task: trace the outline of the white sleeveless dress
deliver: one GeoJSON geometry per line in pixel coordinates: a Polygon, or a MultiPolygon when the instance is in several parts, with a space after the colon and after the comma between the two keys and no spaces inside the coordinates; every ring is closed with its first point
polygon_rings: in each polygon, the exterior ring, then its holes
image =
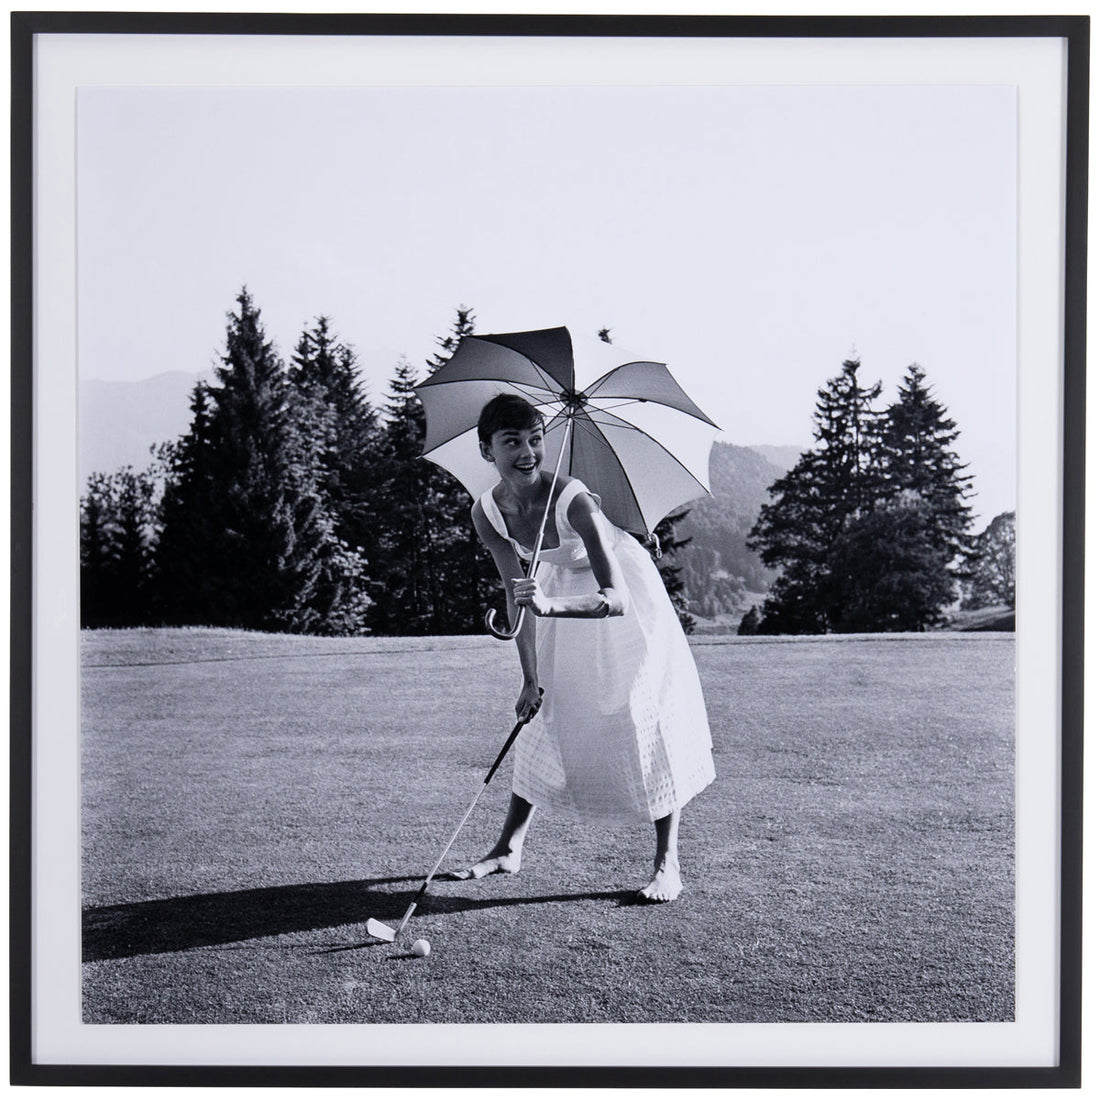
{"type": "MultiPolygon", "coordinates": [[[[710,732],[696,667],[680,623],[649,553],[630,535],[613,526],[600,511],[599,518],[624,576],[629,601],[625,615],[599,619],[540,617],[536,624],[538,677],[545,694],[539,717],[523,730],[514,749],[513,792],[540,808],[572,820],[611,824],[645,823],[662,818],[685,804],[715,779],[710,732]]],[[[582,482],[574,479],[564,487],[552,511],[560,546],[540,552],[537,579],[550,597],[590,594],[599,590],[581,538],[568,521],[568,507],[578,493],[589,492],[582,482]]],[[[528,561],[532,553],[510,536],[491,489],[480,498],[484,512],[495,529],[528,561]]]]}

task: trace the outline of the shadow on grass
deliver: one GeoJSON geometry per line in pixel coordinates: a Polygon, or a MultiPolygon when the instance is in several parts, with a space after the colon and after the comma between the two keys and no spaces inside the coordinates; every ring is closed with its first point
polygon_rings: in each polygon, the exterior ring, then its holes
{"type": "MultiPolygon", "coordinates": [[[[391,884],[422,880],[412,876],[331,883],[300,884],[148,901],[84,909],[82,924],[84,962],[175,952],[266,937],[367,922],[370,917],[385,919],[401,913],[412,897],[374,888],[391,884]]],[[[617,900],[622,906],[630,903],[634,892],[610,891],[555,895],[468,898],[427,895],[420,904],[419,914],[449,913],[503,906],[589,900],[617,900]]],[[[372,941],[329,950],[347,950],[373,945],[372,941]]]]}

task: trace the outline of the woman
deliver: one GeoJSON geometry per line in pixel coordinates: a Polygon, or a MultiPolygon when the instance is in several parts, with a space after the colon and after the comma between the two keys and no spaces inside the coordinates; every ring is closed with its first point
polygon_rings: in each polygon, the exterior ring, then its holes
{"type": "Polygon", "coordinates": [[[676,614],[649,554],[629,535],[613,526],[601,512],[598,499],[577,479],[555,476],[544,468],[544,423],[541,414],[521,397],[505,393],[491,400],[481,412],[478,429],[482,457],[494,464],[501,480],[475,503],[472,514],[476,532],[491,553],[504,585],[511,622],[523,607],[528,611],[516,640],[524,679],[515,711],[524,720],[536,714],[544,691],[543,722],[528,726],[517,740],[511,801],[499,840],[480,862],[452,876],[463,879],[519,871],[525,834],[536,806],[578,821],[608,824],[654,822],[657,845],[653,878],[638,893],[639,901],[673,901],[682,890],[677,845],[680,808],[714,779],[710,734],[696,669],[676,614]],[[525,579],[520,558],[529,558],[549,499],[550,510],[536,577],[525,579]]]}

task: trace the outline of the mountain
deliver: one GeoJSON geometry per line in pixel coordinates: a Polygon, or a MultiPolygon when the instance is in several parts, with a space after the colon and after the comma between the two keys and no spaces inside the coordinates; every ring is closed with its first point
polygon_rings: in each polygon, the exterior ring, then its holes
{"type": "Polygon", "coordinates": [[[685,519],[677,526],[677,538],[691,537],[692,542],[676,551],[690,611],[708,617],[735,612],[745,607],[747,592],[765,592],[775,576],[745,544],[745,539],[756,520],[760,507],[769,500],[768,488],[789,468],[768,459],[762,451],[793,465],[801,452],[798,447],[743,447],[717,441],[712,449],[710,461],[711,496],[693,502],[685,519]]]}
{"type": "Polygon", "coordinates": [[[150,446],[174,440],[186,433],[190,425],[190,397],[196,383],[204,375],[181,372],[167,372],[138,382],[116,382],[82,379],[79,390],[79,442],[81,487],[93,472],[112,473],[121,466],[129,465],[143,470],[151,461],[150,446]]]}
{"type": "Polygon", "coordinates": [[[795,465],[803,452],[807,448],[791,445],[753,445],[749,449],[753,450],[786,473],[795,465]]]}

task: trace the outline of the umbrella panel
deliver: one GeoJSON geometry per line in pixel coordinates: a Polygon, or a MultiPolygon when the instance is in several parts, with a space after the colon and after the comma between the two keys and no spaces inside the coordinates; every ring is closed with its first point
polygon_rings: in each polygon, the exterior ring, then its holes
{"type": "Polygon", "coordinates": [[[614,398],[657,403],[683,412],[712,426],[717,427],[687,395],[676,381],[665,364],[647,361],[624,362],[584,389],[588,398],[601,403],[614,398]]]}
{"type": "Polygon", "coordinates": [[[604,511],[616,525],[640,534],[650,531],[671,511],[681,504],[707,494],[707,485],[651,437],[635,428],[604,424],[598,431],[590,430],[582,417],[578,419],[570,472],[600,494],[604,511]]]}
{"type": "Polygon", "coordinates": [[[709,484],[709,461],[715,430],[665,406],[645,401],[594,401],[584,410],[594,428],[605,433],[631,431],[648,436],[674,460],[684,467],[706,488],[709,484]]]}
{"type": "MultiPolygon", "coordinates": [[[[472,336],[463,337],[448,362],[417,387],[418,391],[423,388],[464,380],[496,378],[557,392],[564,388],[556,377],[563,372],[560,365],[549,371],[524,354],[493,340],[472,336]]],[[[571,367],[567,377],[572,381],[571,367]]]]}
{"type": "Polygon", "coordinates": [[[566,327],[515,333],[474,336],[467,338],[511,349],[535,364],[547,375],[546,385],[560,391],[574,388],[574,352],[572,338],[566,327]]]}
{"type": "MultiPolygon", "coordinates": [[[[455,476],[475,500],[500,480],[495,465],[481,456],[477,431],[474,427],[442,444],[423,456],[455,476]]],[[[565,435],[563,419],[549,424],[545,437],[544,467],[551,470],[555,468],[565,435]]],[[[562,473],[568,472],[563,464],[562,473]]]]}
{"type": "Polygon", "coordinates": [[[426,412],[426,432],[423,446],[425,455],[465,432],[474,424],[481,409],[492,398],[502,393],[512,393],[523,397],[550,417],[561,407],[556,395],[545,390],[497,379],[473,379],[439,385],[425,384],[415,388],[426,412]]]}

